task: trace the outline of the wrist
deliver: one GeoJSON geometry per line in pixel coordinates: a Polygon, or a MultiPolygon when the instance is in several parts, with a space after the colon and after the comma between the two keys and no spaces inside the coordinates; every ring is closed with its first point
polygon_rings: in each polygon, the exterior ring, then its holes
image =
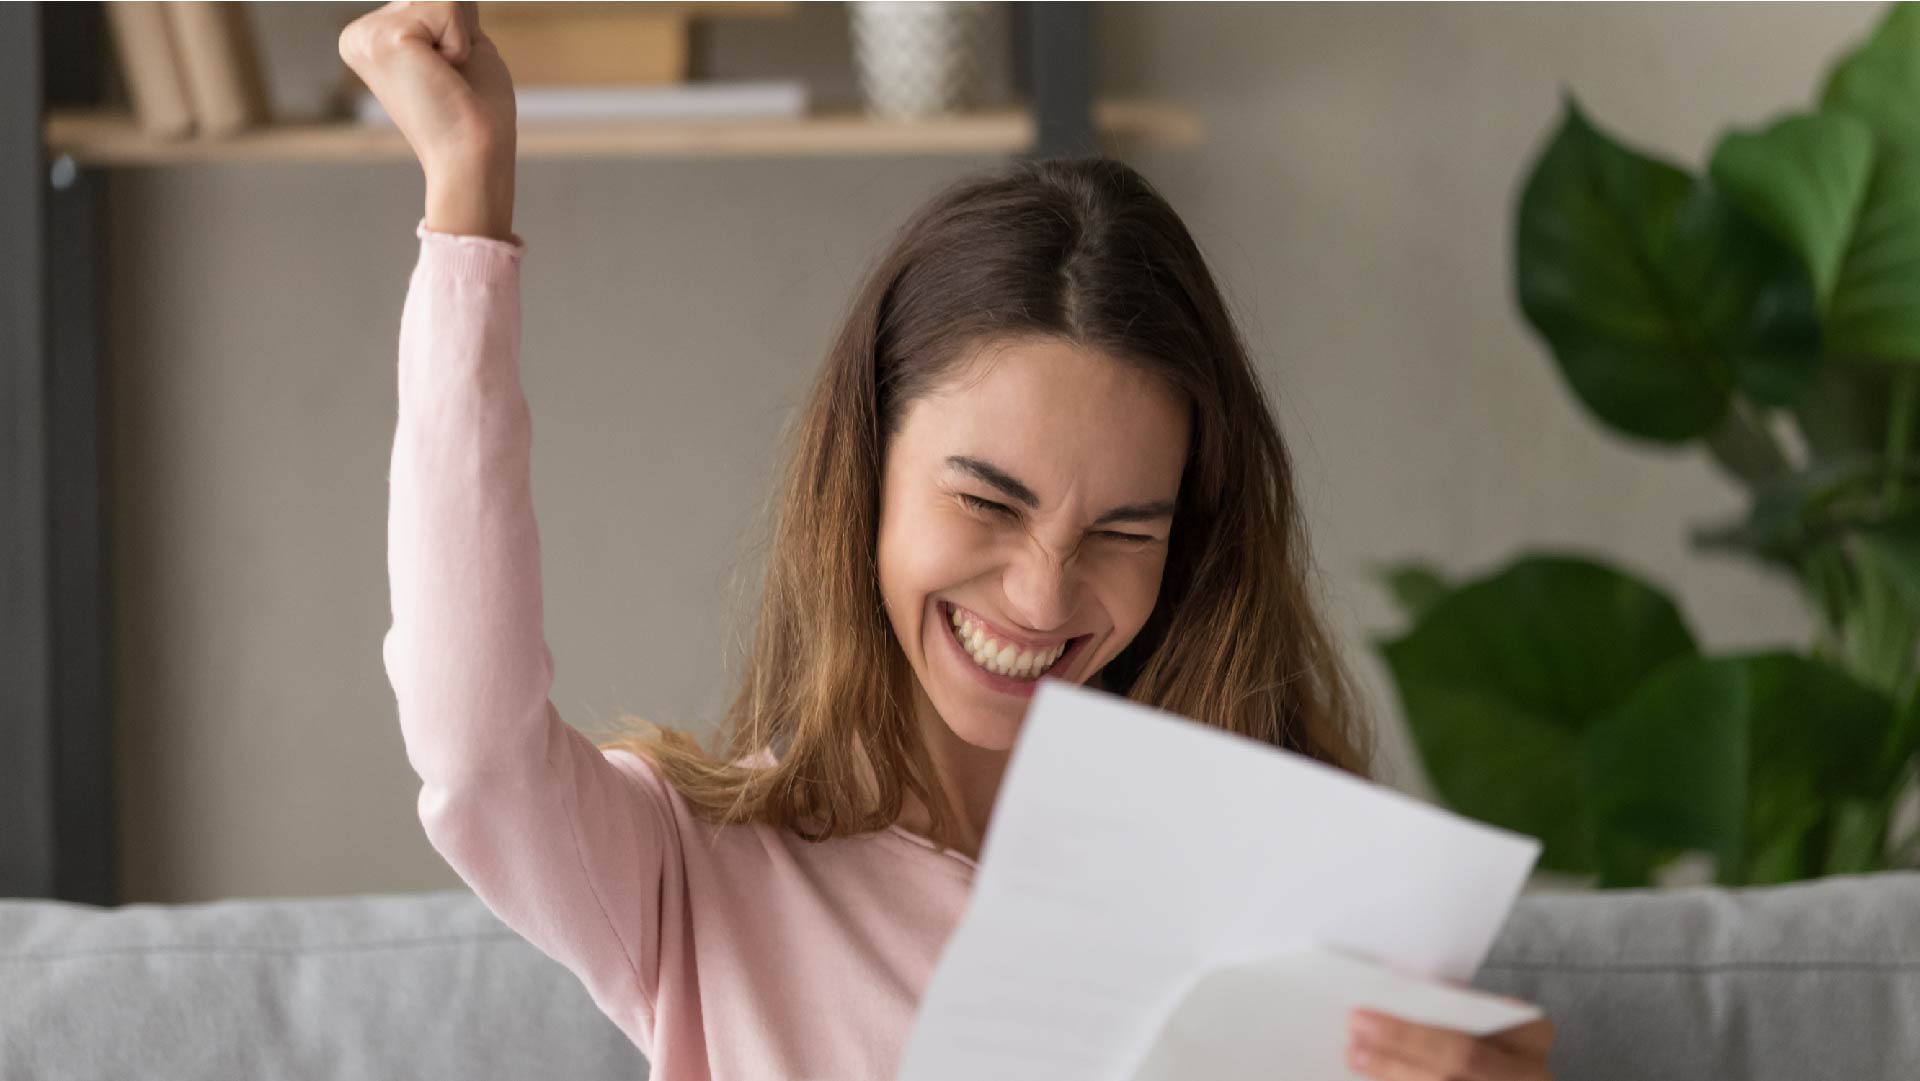
{"type": "Polygon", "coordinates": [[[426,186],[425,221],[428,229],[446,233],[483,236],[504,240],[511,239],[513,222],[513,178],[510,172],[503,177],[498,173],[475,175],[466,173],[446,174],[428,173],[426,186]]]}

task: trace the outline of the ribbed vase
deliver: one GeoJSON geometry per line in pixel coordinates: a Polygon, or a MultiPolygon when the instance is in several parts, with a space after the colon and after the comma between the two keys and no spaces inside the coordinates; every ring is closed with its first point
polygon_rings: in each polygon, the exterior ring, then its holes
{"type": "Polygon", "coordinates": [[[975,0],[904,2],[900,0],[854,0],[849,5],[850,28],[857,75],[869,114],[890,119],[908,119],[966,110],[977,105],[983,92],[985,51],[994,40],[994,3],[975,0]]]}

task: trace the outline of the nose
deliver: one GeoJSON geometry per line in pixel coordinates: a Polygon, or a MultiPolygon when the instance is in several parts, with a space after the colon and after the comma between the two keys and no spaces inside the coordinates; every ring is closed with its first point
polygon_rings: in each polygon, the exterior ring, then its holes
{"type": "Polygon", "coordinates": [[[1066,623],[1073,611],[1079,573],[1071,556],[1062,557],[1047,546],[1036,541],[1025,546],[1006,568],[1003,587],[1009,606],[1008,616],[1020,620],[1021,628],[1039,634],[1048,633],[1066,623]]]}

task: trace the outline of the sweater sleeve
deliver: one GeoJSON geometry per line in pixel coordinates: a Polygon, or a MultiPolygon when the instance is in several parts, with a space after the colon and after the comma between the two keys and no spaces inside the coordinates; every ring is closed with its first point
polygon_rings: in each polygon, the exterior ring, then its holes
{"type": "Polygon", "coordinates": [[[641,759],[625,751],[602,752],[561,718],[549,699],[554,667],[543,633],[541,570],[530,483],[531,415],[519,378],[520,268],[525,242],[432,232],[420,222],[420,248],[403,309],[399,338],[397,423],[391,463],[388,535],[392,622],[382,646],[409,763],[423,782],[417,810],[431,844],[502,921],[581,978],[597,1005],[646,1049],[650,1046],[665,892],[681,881],[679,837],[667,788],[641,759]]]}

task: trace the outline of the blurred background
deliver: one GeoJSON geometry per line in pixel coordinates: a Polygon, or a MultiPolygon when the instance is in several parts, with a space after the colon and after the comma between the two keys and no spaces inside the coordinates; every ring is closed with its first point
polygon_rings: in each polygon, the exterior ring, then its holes
{"type": "MultiPolygon", "coordinates": [[[[610,5],[674,16],[645,45],[650,65],[629,89],[710,89],[707,97],[552,95],[522,134],[515,229],[526,241],[522,372],[535,426],[533,472],[558,710],[591,733],[625,713],[705,732],[728,701],[758,577],[758,544],[782,433],[868,263],[912,209],[949,180],[1011,155],[1094,144],[1140,168],[1186,219],[1232,304],[1292,448],[1326,603],[1381,733],[1380,779],[1436,799],[1380,641],[1404,633],[1426,594],[1390,590],[1381,569],[1419,560],[1434,591],[1491,574],[1529,552],[1597,559],[1671,596],[1703,653],[1809,648],[1823,620],[1790,578],[1691,542],[1690,525],[1743,515],[1753,494],[1700,443],[1623,438],[1584,407],[1515,296],[1516,218],[1524,184],[1566,115],[1563,95],[1635,149],[1700,175],[1719,136],[1815,104],[1828,71],[1887,17],[1882,4],[1461,5],[991,4],[934,32],[826,4],[610,5]],[[879,51],[921,50],[903,75],[879,51]]],[[[60,502],[88,467],[56,468],[21,450],[8,463],[45,530],[9,529],[11,671],[5,893],[126,902],[428,890],[459,885],[423,837],[379,647],[389,619],[384,551],[397,331],[423,202],[419,169],[342,78],[337,31],[371,4],[217,5],[206,22],[246,36],[252,55],[204,53],[174,91],[96,4],[61,5],[46,56],[93,56],[93,79],[51,71],[44,100],[12,81],[7,137],[46,143],[30,174],[8,165],[8,229],[97,239],[98,292],[81,304],[59,268],[7,292],[53,313],[7,332],[23,369],[97,334],[98,384],[17,375],[5,420],[24,447],[64,438],[23,418],[98,415],[98,507],[60,502]],[[73,191],[98,200],[79,234],[58,216],[73,191]]],[[[6,244],[17,282],[30,245],[6,244]]],[[[535,85],[502,44],[522,91],[535,85]]]]}

